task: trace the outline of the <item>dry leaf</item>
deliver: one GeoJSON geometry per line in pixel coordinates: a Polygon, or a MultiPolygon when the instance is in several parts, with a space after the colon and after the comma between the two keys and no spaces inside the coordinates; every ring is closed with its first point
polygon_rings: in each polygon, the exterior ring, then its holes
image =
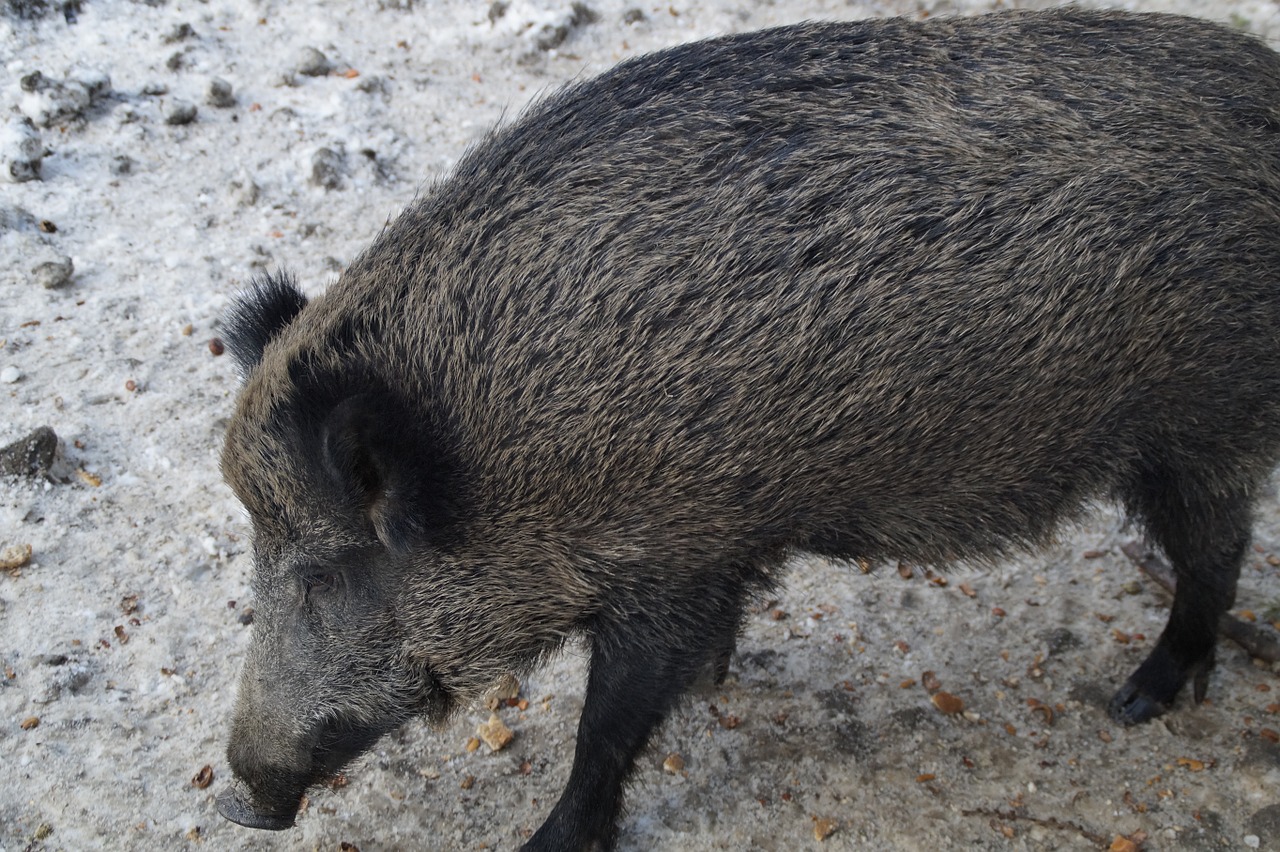
{"type": "Polygon", "coordinates": [[[814,828],[813,832],[815,840],[823,841],[833,834],[838,826],[838,821],[827,819],[814,818],[814,828]]]}
{"type": "Polygon", "coordinates": [[[214,777],[211,765],[204,765],[191,780],[191,784],[198,789],[205,789],[209,787],[212,782],[214,777]]]}
{"type": "Polygon", "coordinates": [[[947,692],[943,691],[939,691],[931,696],[931,700],[935,707],[945,714],[950,715],[954,715],[963,711],[964,705],[962,699],[947,692]]]}

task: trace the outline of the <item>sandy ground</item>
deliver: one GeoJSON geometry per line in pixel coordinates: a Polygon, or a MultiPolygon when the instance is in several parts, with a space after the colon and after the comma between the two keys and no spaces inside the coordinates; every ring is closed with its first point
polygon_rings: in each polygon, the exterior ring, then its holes
{"type": "MultiPolygon", "coordinates": [[[[502,15],[481,2],[207,0],[0,2],[0,166],[39,171],[39,180],[0,185],[0,445],[47,424],[62,442],[51,478],[0,479],[0,547],[31,545],[30,562],[0,577],[0,849],[511,849],[542,821],[566,779],[584,676],[582,649],[571,650],[521,685],[528,706],[500,710],[516,739],[500,752],[466,747],[490,711],[475,707],[441,732],[411,725],[349,770],[346,786],[314,792],[295,830],[257,833],[219,819],[212,798],[230,777],[223,750],[250,605],[246,520],[216,471],[219,446],[237,384],[231,361],[210,350],[228,299],[256,272],[286,263],[317,293],[427,180],[447,171],[471,139],[542,91],[644,51],[700,37],[804,19],[981,12],[1002,4],[972,1],[676,0],[664,3],[589,0],[590,15],[562,0],[512,0],[502,15]],[[192,783],[207,765],[213,784],[192,783]]],[[[991,571],[959,570],[942,583],[799,560],[785,594],[750,619],[727,684],[692,697],[641,761],[623,825],[622,849],[1088,849],[1128,835],[1146,849],[1280,848],[1280,684],[1272,671],[1225,642],[1207,702],[1133,731],[1116,727],[1104,713],[1105,700],[1150,648],[1167,615],[1167,600],[1117,549],[1133,535],[1105,510],[1063,535],[1057,547],[991,571]],[[958,696],[965,712],[946,716],[931,702],[929,686],[958,696]]],[[[1273,494],[1261,518],[1238,602],[1263,624],[1280,618],[1280,519],[1273,494]]],[[[1280,45],[1280,12],[1274,2],[1117,3],[1229,20],[1280,45]]]]}

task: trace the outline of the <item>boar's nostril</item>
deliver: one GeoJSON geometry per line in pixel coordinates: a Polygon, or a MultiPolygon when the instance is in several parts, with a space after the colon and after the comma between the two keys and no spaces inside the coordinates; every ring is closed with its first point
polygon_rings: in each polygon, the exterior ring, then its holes
{"type": "Polygon", "coordinates": [[[296,811],[285,814],[262,813],[254,809],[249,799],[237,785],[231,785],[216,797],[216,804],[219,814],[229,820],[245,827],[268,830],[283,830],[293,826],[296,811]]]}

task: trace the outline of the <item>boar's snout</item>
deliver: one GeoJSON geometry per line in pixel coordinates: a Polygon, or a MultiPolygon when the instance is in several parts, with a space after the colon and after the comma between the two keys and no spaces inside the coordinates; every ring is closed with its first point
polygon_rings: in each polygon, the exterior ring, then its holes
{"type": "Polygon", "coordinates": [[[263,695],[261,682],[250,667],[242,680],[239,709],[234,720],[226,755],[234,776],[234,782],[217,797],[216,804],[221,816],[245,827],[281,831],[293,825],[306,789],[331,777],[350,761],[369,748],[387,730],[332,718],[305,720],[294,719],[272,694],[263,695]]]}
{"type": "Polygon", "coordinates": [[[289,723],[281,708],[261,699],[257,677],[247,676],[242,681],[240,712],[236,714],[226,756],[236,780],[217,797],[217,809],[223,817],[246,827],[279,830],[292,826],[303,795],[317,775],[312,754],[312,743],[289,723]]]}
{"type": "Polygon", "coordinates": [[[238,744],[234,741],[228,753],[236,780],[216,798],[217,809],[222,816],[245,827],[272,830],[281,830],[293,826],[301,801],[310,780],[305,774],[281,769],[264,762],[242,743],[238,744]]]}
{"type": "Polygon", "coordinates": [[[237,783],[227,787],[216,799],[217,810],[221,816],[244,827],[268,830],[283,830],[293,826],[297,807],[287,813],[272,813],[260,811],[255,808],[241,785],[237,783]]]}

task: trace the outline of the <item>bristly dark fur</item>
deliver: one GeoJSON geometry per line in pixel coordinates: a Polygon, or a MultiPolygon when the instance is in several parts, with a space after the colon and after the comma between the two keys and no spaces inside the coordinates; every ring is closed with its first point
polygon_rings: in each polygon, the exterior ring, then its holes
{"type": "Polygon", "coordinates": [[[392,224],[309,306],[283,275],[260,282],[232,321],[238,358],[251,371],[226,432],[223,473],[254,521],[257,610],[228,752],[244,790],[225,794],[222,813],[251,825],[286,826],[306,787],[413,714],[437,719],[511,671],[531,667],[575,633],[588,637],[592,659],[573,766],[563,795],[526,848],[540,852],[609,848],[634,759],[680,697],[705,671],[724,672],[747,601],[779,580],[788,554],[803,549],[852,560],[983,561],[1041,544],[1093,499],[1117,499],[1171,558],[1179,581],[1168,625],[1148,657],[1116,693],[1110,712],[1125,724],[1165,712],[1186,685],[1201,699],[1213,664],[1216,622],[1233,600],[1256,497],[1280,450],[1280,59],[1257,39],[1189,18],[1064,8],[959,19],[808,24],[703,41],[626,62],[600,77],[564,88],[482,142],[392,224]]]}
{"type": "Polygon", "coordinates": [[[278,271],[272,274],[255,277],[248,289],[235,298],[226,316],[223,338],[242,375],[247,377],[262,359],[263,352],[268,343],[288,325],[306,305],[308,300],[297,285],[294,277],[287,272],[278,271]]]}

